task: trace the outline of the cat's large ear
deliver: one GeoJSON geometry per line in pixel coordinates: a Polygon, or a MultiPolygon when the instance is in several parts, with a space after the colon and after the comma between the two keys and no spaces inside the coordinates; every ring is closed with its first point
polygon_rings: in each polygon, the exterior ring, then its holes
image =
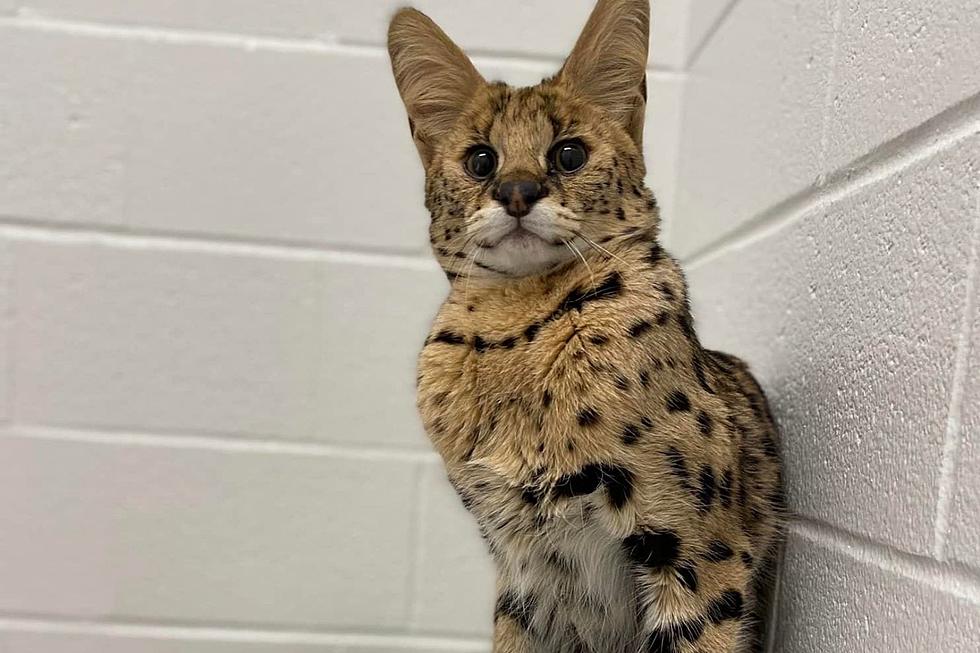
{"type": "Polygon", "coordinates": [[[406,8],[398,11],[392,19],[388,34],[388,48],[396,83],[407,110],[413,137],[425,166],[429,166],[436,143],[451,129],[470,100],[485,82],[466,55],[432,20],[417,10],[406,8]]]}
{"type": "Polygon", "coordinates": [[[639,147],[642,143],[646,97],[646,69],[648,52],[650,9],[648,0],[599,0],[570,55],[557,78],[586,99],[606,110],[612,117],[624,126],[639,147]]]}

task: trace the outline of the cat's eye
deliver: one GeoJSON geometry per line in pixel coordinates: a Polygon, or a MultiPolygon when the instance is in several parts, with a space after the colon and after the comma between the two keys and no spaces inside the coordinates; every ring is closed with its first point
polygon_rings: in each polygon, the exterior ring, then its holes
{"type": "Polygon", "coordinates": [[[477,146],[469,151],[466,159],[465,166],[470,175],[478,180],[483,180],[491,176],[497,168],[497,158],[495,153],[489,146],[477,146]]]}
{"type": "Polygon", "coordinates": [[[564,173],[573,173],[579,171],[586,163],[588,159],[588,155],[584,145],[580,141],[574,140],[560,142],[552,149],[552,161],[555,168],[564,173]]]}

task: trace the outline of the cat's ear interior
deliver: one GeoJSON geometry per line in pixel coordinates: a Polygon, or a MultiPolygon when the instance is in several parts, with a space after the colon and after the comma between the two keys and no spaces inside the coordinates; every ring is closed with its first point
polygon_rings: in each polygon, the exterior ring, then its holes
{"type": "Polygon", "coordinates": [[[466,55],[431,19],[417,10],[406,8],[398,11],[391,20],[388,35],[388,49],[397,86],[407,110],[412,134],[424,165],[429,166],[437,142],[451,129],[476,92],[485,82],[466,55]]]}
{"type": "Polygon", "coordinates": [[[641,147],[646,99],[646,69],[649,43],[649,0],[599,0],[571,53],[558,76],[559,81],[568,86],[573,92],[605,110],[627,130],[637,145],[641,147]]]}

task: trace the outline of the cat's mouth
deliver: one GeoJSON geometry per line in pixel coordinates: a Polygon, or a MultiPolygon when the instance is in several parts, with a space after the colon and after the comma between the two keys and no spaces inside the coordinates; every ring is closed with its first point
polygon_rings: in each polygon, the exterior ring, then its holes
{"type": "Polygon", "coordinates": [[[473,253],[473,259],[477,267],[513,277],[521,277],[540,273],[566,261],[573,253],[575,244],[569,245],[567,241],[575,241],[575,235],[558,224],[559,218],[553,209],[539,202],[528,215],[517,218],[507,213],[503,207],[495,206],[483,210],[476,216],[473,241],[477,249],[473,253]]]}
{"type": "Polygon", "coordinates": [[[559,246],[563,243],[555,243],[530,230],[519,224],[494,242],[479,242],[478,245],[484,249],[493,249],[502,246],[524,246],[533,245],[539,243],[544,243],[551,246],[559,246]]]}

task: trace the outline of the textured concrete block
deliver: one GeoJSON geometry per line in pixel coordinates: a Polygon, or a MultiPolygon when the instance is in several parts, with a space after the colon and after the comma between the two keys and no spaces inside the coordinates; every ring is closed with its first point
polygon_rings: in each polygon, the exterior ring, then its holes
{"type": "Polygon", "coordinates": [[[17,241],[10,244],[14,257],[13,300],[16,306],[16,341],[12,354],[16,383],[13,409],[18,421],[41,424],[276,437],[313,437],[317,430],[321,385],[316,353],[323,350],[319,267],[311,261],[281,260],[204,252],[168,251],[139,246],[112,247],[81,239],[74,241],[17,241]]]}
{"type": "MultiPolygon", "coordinates": [[[[954,482],[949,526],[950,530],[948,542],[947,556],[980,569],[980,473],[980,374],[980,290],[974,298],[972,321],[970,325],[972,330],[972,342],[969,349],[963,396],[963,406],[961,420],[961,444],[954,482]]],[[[974,283],[980,282],[978,277],[974,283]]]]}
{"type": "Polygon", "coordinates": [[[769,234],[705,261],[690,277],[701,336],[706,345],[741,355],[753,364],[769,392],[784,435],[786,478],[791,507],[798,512],[913,552],[931,554],[940,464],[966,285],[977,194],[975,180],[980,138],[974,138],[823,206],[769,234]]]}
{"type": "Polygon", "coordinates": [[[762,211],[815,182],[820,172],[820,138],[832,53],[834,1],[826,0],[780,0],[772,2],[739,2],[696,63],[686,87],[676,210],[668,244],[680,256],[688,255],[717,240],[762,211]]]}
{"type": "Polygon", "coordinates": [[[793,534],[788,543],[783,570],[779,606],[779,637],[774,650],[778,653],[794,653],[832,651],[858,651],[872,653],[943,651],[949,653],[973,653],[980,643],[980,596],[969,599],[947,594],[936,587],[851,557],[840,547],[828,548],[793,534]]]}
{"type": "Polygon", "coordinates": [[[414,626],[425,632],[446,632],[481,635],[489,635],[492,629],[495,594],[494,568],[486,547],[480,537],[475,520],[463,507],[448,481],[441,463],[427,465],[423,479],[421,497],[422,504],[420,565],[417,571],[414,626]]]}
{"type": "Polygon", "coordinates": [[[281,50],[189,43],[71,34],[0,26],[0,60],[11,72],[0,74],[0,89],[9,100],[0,109],[2,121],[13,126],[0,139],[0,213],[26,219],[123,223],[157,229],[334,244],[422,250],[427,217],[422,202],[422,173],[385,55],[381,52],[356,53],[322,50],[281,50]]]}
{"type": "Polygon", "coordinates": [[[124,220],[126,101],[129,79],[121,72],[127,49],[111,42],[60,35],[54,38],[0,26],[0,96],[4,97],[0,110],[0,216],[18,219],[42,219],[66,223],[81,222],[119,225],[124,220]]]}
{"type": "Polygon", "coordinates": [[[207,45],[140,43],[128,45],[134,52],[129,72],[134,78],[129,110],[137,117],[129,139],[128,207],[131,224],[157,229],[213,233],[318,243],[421,251],[426,243],[422,172],[385,54],[304,52],[219,48],[207,45]]]}
{"type": "MultiPolygon", "coordinates": [[[[388,20],[397,7],[410,5],[428,13],[464,48],[481,52],[521,53],[561,58],[568,53],[594,5],[594,0],[560,0],[561,11],[556,11],[556,0],[505,0],[493,3],[452,0],[417,0],[410,2],[395,0],[374,0],[361,4],[354,11],[349,0],[282,0],[272,3],[259,0],[201,3],[194,0],[173,0],[163,3],[147,0],[78,0],[68,3],[58,0],[23,0],[22,4],[41,16],[131,24],[141,24],[202,30],[313,38],[379,45],[384,43],[388,20]],[[533,35],[523,29],[513,29],[513,25],[534,26],[533,35]]],[[[660,0],[652,3],[651,64],[681,69],[684,58],[686,16],[691,0],[660,0]]]]}
{"type": "Polygon", "coordinates": [[[324,288],[323,379],[325,384],[321,421],[330,440],[353,443],[373,442],[428,447],[415,406],[416,360],[438,307],[447,292],[446,278],[434,264],[423,264],[410,268],[363,263],[331,264],[324,267],[324,288]]]}
{"type": "Polygon", "coordinates": [[[6,240],[0,237],[0,421],[7,420],[9,416],[9,398],[10,356],[13,341],[12,328],[13,307],[10,302],[10,289],[12,265],[10,248],[6,240]]]}
{"type": "Polygon", "coordinates": [[[942,2],[921,2],[917,0],[843,0],[833,100],[828,122],[826,171],[834,170],[923,122],[939,112],[980,91],[980,38],[980,4],[975,0],[946,0],[942,2]]]}
{"type": "Polygon", "coordinates": [[[0,611],[16,614],[59,615],[81,619],[106,617],[228,624],[261,624],[312,629],[373,627],[404,628],[408,619],[409,536],[416,475],[415,463],[377,459],[290,455],[265,451],[228,451],[28,439],[7,433],[0,441],[0,491],[4,497],[0,511],[0,611]]]}

